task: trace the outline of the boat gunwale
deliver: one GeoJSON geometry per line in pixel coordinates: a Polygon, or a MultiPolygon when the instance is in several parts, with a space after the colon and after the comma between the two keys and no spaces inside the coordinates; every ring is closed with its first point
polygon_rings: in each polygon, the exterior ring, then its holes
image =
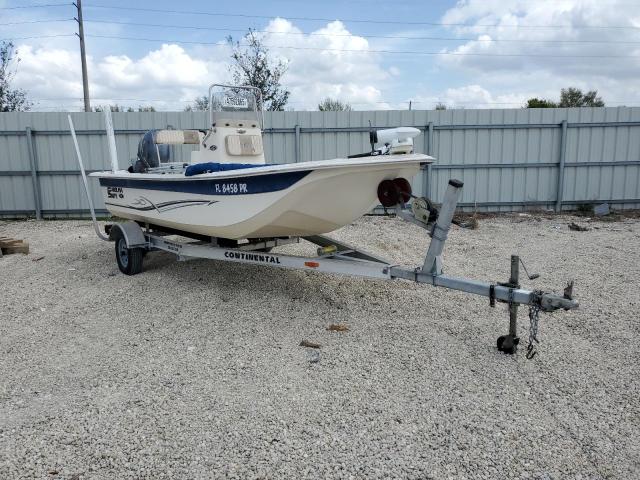
{"type": "Polygon", "coordinates": [[[240,176],[253,176],[286,173],[304,170],[324,170],[334,168],[393,166],[418,163],[423,164],[433,163],[435,159],[429,155],[421,154],[405,154],[403,155],[387,155],[351,158],[340,158],[306,162],[269,165],[259,165],[254,168],[237,169],[186,176],[182,173],[131,173],[125,170],[113,172],[112,171],[94,172],[88,176],[100,178],[178,181],[200,181],[225,178],[236,178],[240,176]]]}

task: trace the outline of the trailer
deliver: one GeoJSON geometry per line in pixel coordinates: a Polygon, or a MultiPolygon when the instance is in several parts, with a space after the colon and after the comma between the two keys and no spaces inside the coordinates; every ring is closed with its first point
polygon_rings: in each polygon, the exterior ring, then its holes
{"type": "MultiPolygon", "coordinates": [[[[406,210],[403,203],[396,204],[392,212],[399,218],[422,227],[431,238],[423,264],[410,269],[401,267],[370,253],[323,235],[251,239],[241,242],[200,235],[143,222],[128,221],[106,225],[104,234],[98,224],[73,126],[69,120],[95,231],[102,240],[114,242],[116,261],[121,272],[127,275],[142,273],[145,254],[154,251],[165,251],[175,254],[179,260],[204,258],[214,260],[334,274],[352,275],[383,280],[404,280],[457,290],[489,298],[489,307],[495,307],[497,303],[507,304],[510,324],[507,333],[498,337],[496,344],[499,351],[509,354],[516,353],[520,340],[517,334],[518,308],[522,306],[529,306],[529,335],[526,357],[534,358],[540,312],[551,312],[562,309],[569,310],[578,308],[578,302],[573,299],[573,281],[568,284],[562,295],[544,291],[522,289],[520,283],[520,266],[522,262],[518,255],[512,255],[509,279],[504,282],[492,283],[444,275],[442,255],[463,185],[462,181],[450,179],[439,210],[426,198],[414,198],[412,210],[406,210]],[[317,255],[312,257],[274,253],[270,249],[303,240],[317,245],[317,255]]],[[[531,281],[539,276],[526,274],[531,281]]]]}

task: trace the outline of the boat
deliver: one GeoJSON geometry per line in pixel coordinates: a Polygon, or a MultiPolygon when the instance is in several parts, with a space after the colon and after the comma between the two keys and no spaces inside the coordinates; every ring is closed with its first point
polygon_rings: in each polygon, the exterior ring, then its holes
{"type": "Polygon", "coordinates": [[[263,120],[260,91],[256,88],[214,84],[209,88],[210,124],[206,130],[154,130],[146,133],[140,141],[137,159],[126,171],[118,169],[111,124],[107,121],[113,165],[112,171],[92,173],[99,181],[106,208],[112,215],[141,223],[215,238],[235,240],[244,239],[307,236],[330,232],[348,224],[370,211],[390,197],[389,205],[411,198],[410,179],[418,173],[422,165],[433,162],[433,157],[413,152],[413,139],[420,131],[410,127],[370,131],[371,151],[344,158],[288,164],[266,163],[262,139],[263,120]],[[170,145],[193,145],[189,163],[170,162],[170,145]]]}

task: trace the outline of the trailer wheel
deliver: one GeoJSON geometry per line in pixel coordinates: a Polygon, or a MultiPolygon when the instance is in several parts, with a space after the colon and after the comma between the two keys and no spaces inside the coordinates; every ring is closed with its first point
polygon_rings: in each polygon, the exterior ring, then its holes
{"type": "Polygon", "coordinates": [[[117,263],[120,271],[127,275],[134,275],[140,273],[142,270],[142,266],[144,254],[144,249],[140,248],[129,248],[123,235],[119,235],[115,242],[115,250],[117,263]]]}
{"type": "Polygon", "coordinates": [[[514,337],[510,335],[504,335],[497,338],[497,349],[502,352],[506,354],[512,354],[516,353],[518,344],[520,339],[518,337],[514,337]]]}

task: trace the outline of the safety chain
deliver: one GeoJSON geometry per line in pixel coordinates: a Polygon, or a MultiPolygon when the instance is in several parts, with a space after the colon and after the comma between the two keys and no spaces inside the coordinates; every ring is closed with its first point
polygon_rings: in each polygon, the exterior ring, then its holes
{"type": "Polygon", "coordinates": [[[529,342],[527,348],[526,358],[530,360],[534,358],[537,352],[535,348],[535,344],[539,343],[538,337],[539,315],[541,308],[540,302],[542,297],[542,291],[534,291],[532,295],[533,296],[532,301],[529,307],[529,318],[530,322],[529,335],[529,342]]]}

